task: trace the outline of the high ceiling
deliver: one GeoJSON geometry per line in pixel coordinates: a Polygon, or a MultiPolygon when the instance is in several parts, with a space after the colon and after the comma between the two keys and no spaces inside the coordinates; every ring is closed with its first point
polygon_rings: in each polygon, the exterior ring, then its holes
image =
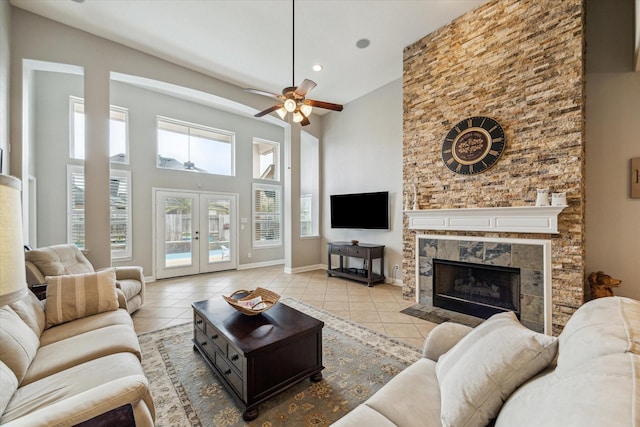
{"type": "MultiPolygon", "coordinates": [[[[292,0],[10,0],[12,5],[201,72],[245,88],[252,88],[279,93],[283,87],[292,85],[292,0]]],[[[345,104],[402,76],[402,60],[403,48],[486,1],[479,0],[295,0],[295,86],[307,77],[319,84],[308,97],[325,101],[345,104]],[[363,50],[355,45],[361,39],[369,39],[370,45],[363,50]],[[324,69],[317,73],[310,68],[318,62],[324,69]]]]}

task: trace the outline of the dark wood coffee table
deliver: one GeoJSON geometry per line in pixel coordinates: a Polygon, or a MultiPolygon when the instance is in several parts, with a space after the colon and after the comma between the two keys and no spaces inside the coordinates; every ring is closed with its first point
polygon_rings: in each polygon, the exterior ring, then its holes
{"type": "Polygon", "coordinates": [[[237,311],[220,297],[193,303],[194,317],[194,349],[200,352],[204,359],[231,395],[243,409],[243,420],[248,421],[255,419],[258,415],[258,405],[307,377],[316,382],[322,380],[322,329],[325,323],[279,302],[266,312],[253,316],[247,316],[237,311]]]}

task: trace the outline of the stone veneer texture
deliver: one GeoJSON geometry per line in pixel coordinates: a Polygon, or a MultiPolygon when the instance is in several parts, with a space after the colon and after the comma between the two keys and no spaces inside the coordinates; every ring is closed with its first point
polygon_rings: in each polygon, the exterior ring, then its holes
{"type": "MultiPolygon", "coordinates": [[[[584,63],[584,5],[582,0],[491,0],[405,48],[403,82],[404,114],[403,169],[404,194],[413,205],[413,185],[416,185],[419,208],[436,209],[470,207],[501,207],[535,205],[536,188],[549,188],[553,191],[566,191],[569,206],[559,216],[559,234],[483,233],[447,233],[478,236],[552,239],[552,256],[553,330],[558,335],[570,316],[584,301],[584,120],[585,98],[584,63]],[[497,120],[505,130],[506,148],[498,162],[486,172],[469,176],[455,174],[444,166],[441,155],[441,146],[445,135],[457,122],[472,116],[488,116],[497,120]]],[[[406,298],[415,298],[415,230],[408,230],[408,220],[405,216],[403,231],[403,293],[406,298]]]]}

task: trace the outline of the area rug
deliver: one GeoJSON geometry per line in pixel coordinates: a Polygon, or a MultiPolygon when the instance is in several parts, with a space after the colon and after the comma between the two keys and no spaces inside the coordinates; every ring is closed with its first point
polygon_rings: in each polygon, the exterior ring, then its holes
{"type": "Polygon", "coordinates": [[[307,379],[302,381],[259,406],[259,417],[247,423],[242,420],[242,412],[192,345],[193,327],[190,323],[139,335],[143,358],[143,367],[148,378],[156,410],[156,427],[213,426],[219,427],[250,426],[270,427],[279,426],[327,426],[343,416],[364,401],[397,374],[421,356],[419,349],[367,329],[345,319],[292,298],[283,298],[281,302],[323,321],[323,379],[315,384],[307,379]]]}
{"type": "Polygon", "coordinates": [[[473,327],[477,326],[484,321],[478,318],[460,313],[456,313],[422,304],[415,304],[400,311],[401,313],[434,323],[438,324],[446,322],[453,322],[462,324],[473,327]]]}

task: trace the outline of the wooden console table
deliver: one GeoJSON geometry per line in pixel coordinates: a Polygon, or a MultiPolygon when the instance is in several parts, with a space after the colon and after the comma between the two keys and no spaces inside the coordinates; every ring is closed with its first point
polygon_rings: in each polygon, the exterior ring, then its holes
{"type": "Polygon", "coordinates": [[[327,274],[330,276],[335,276],[342,277],[366,283],[370,288],[375,283],[384,282],[384,245],[375,245],[362,243],[355,245],[349,242],[334,242],[328,244],[328,265],[327,274]],[[347,268],[344,264],[344,257],[348,257],[361,258],[365,260],[367,268],[357,269],[359,268],[347,268]],[[380,259],[380,274],[372,272],[372,263],[373,259],[380,259]],[[339,255],[339,268],[332,268],[332,255],[339,255]]]}

